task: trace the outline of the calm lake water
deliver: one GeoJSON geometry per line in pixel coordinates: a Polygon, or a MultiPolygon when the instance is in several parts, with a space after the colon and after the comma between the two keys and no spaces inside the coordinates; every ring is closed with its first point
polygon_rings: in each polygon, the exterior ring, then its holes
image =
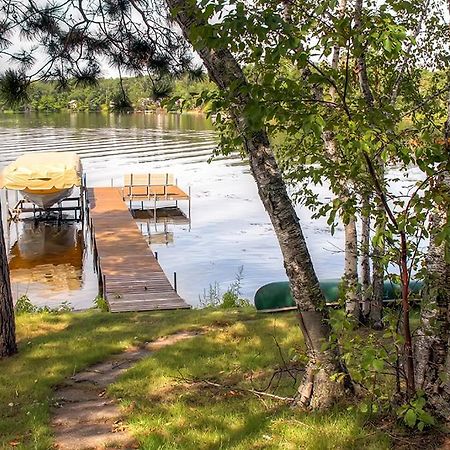
{"type": "MultiPolygon", "coordinates": [[[[179,186],[186,191],[190,185],[192,192],[191,221],[162,219],[156,224],[142,220],[137,223],[145,236],[149,235],[152,250],[158,252],[159,260],[169,279],[177,272],[178,292],[191,305],[196,306],[206,290],[217,282],[222,294],[234,279],[239,267],[243,266],[242,296],[252,299],[258,287],[268,282],[286,279],[281,256],[269,219],[259,199],[253,178],[238,156],[218,159],[208,163],[216,141],[213,125],[201,115],[134,114],[122,115],[92,113],[0,114],[0,169],[24,152],[45,151],[75,151],[81,156],[88,186],[122,186],[124,173],[170,172],[175,174],[179,186]]],[[[93,271],[92,254],[82,245],[87,233],[78,226],[41,224],[36,228],[30,223],[18,223],[8,228],[14,298],[26,293],[34,303],[54,305],[68,300],[76,309],[90,307],[97,292],[97,279],[93,271]]],[[[297,208],[319,278],[335,278],[341,275],[343,263],[342,247],[343,235],[341,228],[331,237],[325,220],[312,220],[310,211],[297,208]]],[[[188,202],[180,202],[180,208],[187,214],[188,202]]]]}

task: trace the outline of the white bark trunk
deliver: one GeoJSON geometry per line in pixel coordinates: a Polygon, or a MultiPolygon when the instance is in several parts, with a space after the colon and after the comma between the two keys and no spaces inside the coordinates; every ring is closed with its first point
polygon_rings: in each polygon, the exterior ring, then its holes
{"type": "MultiPolygon", "coordinates": [[[[249,159],[250,167],[258,188],[259,195],[272,222],[283,255],[285,268],[298,309],[300,326],[304,335],[309,361],[304,381],[299,390],[299,403],[303,406],[326,407],[344,396],[351,387],[348,375],[344,377],[344,383],[332,381],[331,376],[336,373],[347,373],[337,350],[323,347],[330,337],[330,328],[325,303],[310,257],[298,218],[288,194],[275,159],[265,129],[251,130],[244,112],[251,100],[246,91],[247,81],[237,61],[227,48],[211,49],[203,47],[197,50],[205,65],[212,80],[222,89],[227,91],[234,90],[234,105],[228,110],[243,141],[245,151],[249,159]]],[[[199,10],[192,2],[185,0],[166,0],[185,36],[189,41],[190,31],[205,26],[199,10]]]]}
{"type": "Polygon", "coordinates": [[[355,217],[353,214],[345,225],[345,262],[344,279],[345,289],[346,311],[349,314],[357,320],[359,320],[360,314],[360,300],[358,290],[358,260],[357,237],[356,222],[355,217]]]}
{"type": "Polygon", "coordinates": [[[361,282],[362,290],[361,288],[362,306],[362,317],[366,320],[368,320],[370,313],[371,284],[370,261],[370,224],[369,201],[366,197],[363,200],[363,211],[361,215],[361,282]]]}

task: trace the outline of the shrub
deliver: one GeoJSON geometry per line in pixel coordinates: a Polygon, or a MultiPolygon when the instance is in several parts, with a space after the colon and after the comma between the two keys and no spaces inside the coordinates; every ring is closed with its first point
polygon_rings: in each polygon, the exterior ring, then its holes
{"type": "Polygon", "coordinates": [[[226,309],[240,307],[246,307],[251,306],[250,300],[241,298],[241,285],[243,277],[243,265],[238,268],[235,280],[231,283],[223,295],[220,295],[220,287],[217,282],[209,285],[209,291],[204,290],[203,297],[199,297],[199,303],[202,308],[215,308],[226,309]]]}

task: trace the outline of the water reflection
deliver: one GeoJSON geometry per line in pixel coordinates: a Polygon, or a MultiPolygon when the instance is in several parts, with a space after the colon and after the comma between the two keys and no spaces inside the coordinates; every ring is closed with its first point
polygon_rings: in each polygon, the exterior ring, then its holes
{"type": "Polygon", "coordinates": [[[171,114],[158,114],[153,112],[147,113],[122,114],[103,112],[61,112],[55,113],[47,112],[30,112],[11,114],[0,113],[0,121],[3,126],[8,126],[32,128],[49,127],[63,128],[68,127],[76,129],[84,128],[88,129],[103,128],[111,128],[128,129],[132,128],[143,129],[176,130],[192,130],[201,131],[214,129],[213,124],[202,115],[193,113],[189,114],[169,113],[171,114]]]}
{"type": "Polygon", "coordinates": [[[80,223],[72,222],[50,223],[27,220],[22,222],[10,224],[8,235],[10,240],[10,272],[13,295],[15,299],[26,293],[36,304],[58,304],[65,300],[70,301],[72,296],[80,292],[83,288],[83,269],[84,263],[89,264],[88,249],[84,249],[83,228],[80,223]]]}
{"type": "Polygon", "coordinates": [[[157,209],[156,216],[154,217],[154,209],[136,209],[132,210],[132,214],[135,219],[135,222],[142,234],[147,240],[149,244],[154,246],[159,245],[165,245],[174,244],[174,232],[170,230],[172,225],[178,225],[182,224],[187,225],[190,232],[191,218],[178,207],[162,207],[157,209]]]}

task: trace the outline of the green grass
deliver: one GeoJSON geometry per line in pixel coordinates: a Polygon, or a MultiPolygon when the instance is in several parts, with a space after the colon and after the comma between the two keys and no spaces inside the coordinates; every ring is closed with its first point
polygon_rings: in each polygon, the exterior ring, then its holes
{"type": "MultiPolygon", "coordinates": [[[[18,317],[17,326],[20,354],[0,362],[0,448],[10,448],[9,442],[17,442],[20,449],[47,449],[52,447],[52,436],[49,423],[53,387],[74,373],[130,346],[181,330],[209,328],[205,334],[163,349],[139,363],[109,388],[109,393],[121,400],[127,422],[143,449],[299,449],[348,449],[352,448],[379,449],[390,448],[387,437],[364,423],[363,418],[342,408],[320,413],[306,413],[293,410],[284,403],[234,390],[209,387],[201,383],[189,383],[181,378],[207,378],[216,382],[260,389],[266,386],[274,370],[283,366],[274,335],[287,361],[302,350],[302,342],[294,314],[260,316],[250,310],[194,310],[116,315],[96,312],[53,314],[25,314],[18,317]]],[[[279,382],[273,383],[271,392],[291,396],[295,391],[293,379],[285,373],[279,382]]]]}
{"type": "MultiPolygon", "coordinates": [[[[164,449],[295,449],[337,449],[358,448],[377,449],[390,448],[386,437],[372,429],[364,428],[363,421],[352,413],[338,409],[324,413],[309,413],[294,411],[284,403],[266,398],[260,399],[251,394],[209,387],[201,383],[187,383],[183,379],[209,379],[220,383],[258,389],[266,387],[274,370],[283,366],[275,341],[275,337],[285,357],[291,357],[294,349],[301,350],[301,340],[294,314],[272,316],[263,316],[256,320],[243,322],[237,321],[229,327],[217,330],[162,350],[153,356],[139,363],[110,388],[110,394],[122,399],[132,431],[141,443],[141,448],[149,450],[164,449]]],[[[290,396],[296,391],[292,378],[286,373],[278,384],[277,394],[290,396]]]]}

